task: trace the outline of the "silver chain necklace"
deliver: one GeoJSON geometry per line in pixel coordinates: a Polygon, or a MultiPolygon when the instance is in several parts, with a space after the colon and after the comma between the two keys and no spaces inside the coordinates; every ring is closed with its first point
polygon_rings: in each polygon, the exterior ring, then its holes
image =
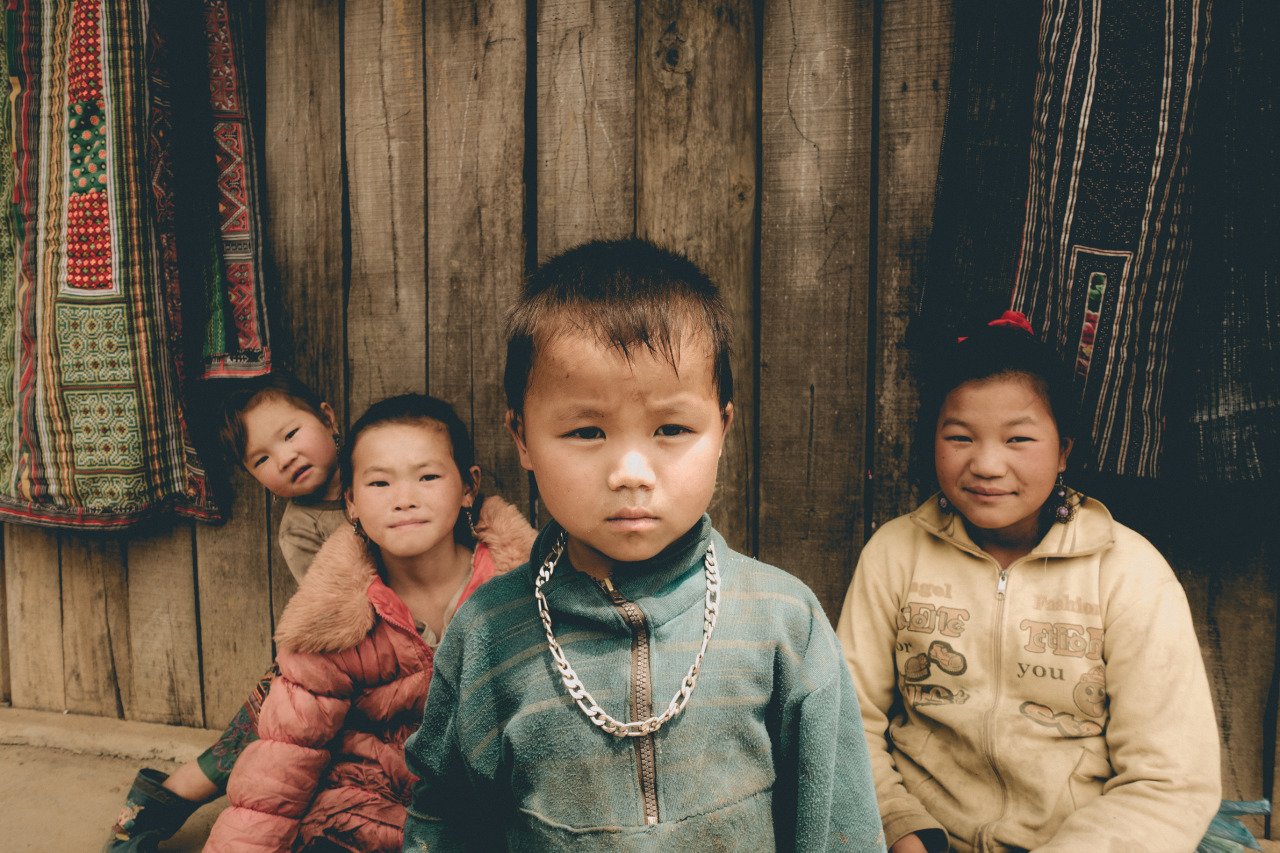
{"type": "Polygon", "coordinates": [[[566,546],[566,535],[562,532],[538,571],[534,592],[549,648],[567,690],[579,708],[596,726],[617,737],[639,737],[654,733],[683,710],[695,689],[703,660],[718,617],[720,580],[713,542],[709,544],[704,560],[706,587],[703,634],[701,646],[678,691],[662,714],[644,720],[625,722],[617,720],[602,710],[581,682],[554,636],[549,608],[542,590],[543,585],[549,581],[566,546]]]}

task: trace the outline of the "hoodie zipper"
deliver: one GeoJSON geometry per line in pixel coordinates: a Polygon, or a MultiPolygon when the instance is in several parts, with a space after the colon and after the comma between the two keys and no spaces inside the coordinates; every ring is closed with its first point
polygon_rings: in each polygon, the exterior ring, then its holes
{"type": "MultiPolygon", "coordinates": [[[[635,604],[624,597],[607,578],[600,585],[632,633],[631,652],[631,691],[630,718],[634,720],[644,719],[652,715],[652,683],[650,635],[643,611],[635,604]]],[[[652,826],[659,822],[656,778],[655,737],[651,734],[633,738],[645,825],[652,826]]]]}
{"type": "Polygon", "coordinates": [[[1007,585],[1010,567],[1002,567],[999,571],[999,576],[996,590],[997,606],[994,639],[994,664],[993,671],[996,675],[992,701],[984,727],[984,732],[986,743],[986,758],[1000,791],[1001,799],[1000,810],[996,818],[983,825],[979,831],[977,840],[979,850],[987,850],[991,845],[991,835],[994,825],[1004,818],[1008,805],[1008,790],[997,764],[995,754],[995,716],[1000,700],[1002,683],[1003,632],[1007,585]]]}

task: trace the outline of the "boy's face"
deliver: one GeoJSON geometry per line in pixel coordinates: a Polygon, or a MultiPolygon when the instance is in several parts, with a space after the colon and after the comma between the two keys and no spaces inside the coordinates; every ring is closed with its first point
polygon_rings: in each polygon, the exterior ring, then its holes
{"type": "Polygon", "coordinates": [[[643,346],[633,347],[631,359],[586,334],[574,333],[559,337],[537,351],[521,417],[507,415],[523,467],[536,475],[540,498],[569,535],[569,557],[575,567],[597,578],[607,577],[615,564],[652,558],[697,523],[708,506],[715,486],[718,460],[732,416],[732,404],[720,409],[709,346],[699,337],[684,335],[675,367],[643,346]]]}
{"type": "Polygon", "coordinates": [[[253,477],[277,497],[292,498],[312,495],[329,499],[337,498],[341,487],[334,475],[337,467],[336,422],[332,409],[324,402],[321,407],[325,419],[285,398],[267,397],[254,404],[241,415],[245,436],[245,454],[241,462],[253,477]]]}

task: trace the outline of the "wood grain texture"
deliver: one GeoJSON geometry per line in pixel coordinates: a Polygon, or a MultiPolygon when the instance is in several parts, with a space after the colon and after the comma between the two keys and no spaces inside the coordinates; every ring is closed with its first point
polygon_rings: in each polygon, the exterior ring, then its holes
{"type": "Polygon", "coordinates": [[[132,668],[131,690],[127,707],[129,719],[198,727],[204,726],[197,623],[194,560],[194,526],[189,522],[182,522],[169,529],[142,533],[126,542],[129,645],[132,668]]]}
{"type": "Polygon", "coordinates": [[[428,314],[431,327],[428,363],[430,392],[452,403],[472,431],[487,493],[497,493],[521,507],[529,506],[529,486],[503,422],[506,406],[501,379],[504,360],[503,327],[505,312],[517,295],[525,269],[524,196],[526,37],[525,3],[512,0],[477,5],[455,2],[427,3],[428,314]]]}
{"type": "Polygon", "coordinates": [[[66,710],[66,696],[63,677],[63,630],[58,535],[50,530],[22,525],[5,524],[4,529],[6,612],[10,655],[9,662],[11,700],[14,707],[58,711],[66,710]]]}
{"type": "Polygon", "coordinates": [[[554,0],[538,4],[537,37],[537,248],[540,261],[588,240],[628,237],[634,232],[635,175],[635,12],[631,5],[584,0],[554,0]]]}
{"type": "Polygon", "coordinates": [[[905,341],[910,314],[918,300],[926,261],[950,71],[952,28],[952,0],[932,0],[909,4],[882,4],[880,63],[876,252],[877,270],[873,363],[874,391],[869,497],[872,529],[913,508],[919,501],[918,487],[912,481],[909,469],[918,404],[918,391],[905,341]]]}
{"type": "MultiPolygon", "coordinates": [[[[1266,713],[1276,661],[1277,589],[1258,550],[1231,548],[1206,562],[1201,555],[1170,554],[1188,597],[1217,712],[1220,736],[1223,799],[1256,800],[1270,795],[1273,781],[1264,777],[1263,745],[1267,742],[1265,730],[1266,713]]],[[[1257,837],[1264,837],[1265,825],[1262,816],[1243,819],[1257,837]]]]}
{"type": "Polygon", "coordinates": [[[755,318],[756,286],[754,269],[756,196],[756,23],[753,3],[740,1],[711,4],[665,0],[645,0],[639,4],[636,85],[636,234],[685,254],[702,267],[718,285],[734,323],[733,356],[735,420],[724,447],[716,494],[708,511],[732,548],[754,551],[755,367],[755,318]]]}
{"type": "MultiPolygon", "coordinates": [[[[7,598],[8,600],[6,573],[4,558],[3,540],[0,538],[0,703],[11,703],[11,695],[9,651],[8,613],[7,598]]],[[[0,527],[0,536],[3,536],[3,527],[0,527]]]]}
{"type": "Polygon", "coordinates": [[[873,25],[870,3],[847,4],[832,10],[823,2],[792,2],[766,6],[763,69],[760,333],[760,557],[796,574],[808,583],[833,618],[843,600],[862,530],[870,218],[873,25]]]}
{"type": "Polygon", "coordinates": [[[117,536],[92,536],[68,534],[61,541],[64,680],[67,710],[77,713],[120,718],[126,716],[131,699],[132,671],[130,657],[128,601],[123,543],[117,536]]]}
{"type": "Polygon", "coordinates": [[[423,38],[422,3],[385,0],[346,0],[343,45],[346,158],[350,236],[350,276],[347,311],[348,416],[353,422],[370,404],[391,394],[426,391],[426,324],[425,171],[423,38]]]}
{"type": "Polygon", "coordinates": [[[220,528],[200,528],[196,548],[205,725],[220,729],[230,720],[273,657],[270,577],[268,567],[266,491],[241,470],[233,480],[235,496],[231,519],[220,528]]]}
{"type": "Polygon", "coordinates": [[[291,354],[295,373],[327,400],[345,402],[343,190],[342,181],[341,3],[336,0],[292,0],[266,4],[266,67],[265,170],[268,242],[282,299],[278,325],[292,342],[281,347],[291,354]]]}

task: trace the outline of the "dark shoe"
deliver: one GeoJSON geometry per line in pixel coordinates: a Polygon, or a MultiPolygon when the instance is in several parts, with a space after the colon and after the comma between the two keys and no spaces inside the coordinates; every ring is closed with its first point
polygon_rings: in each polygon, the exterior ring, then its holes
{"type": "Polygon", "coordinates": [[[139,771],[127,796],[125,804],[112,831],[112,836],[104,846],[103,853],[150,853],[157,850],[157,845],[177,832],[200,804],[185,799],[162,786],[168,775],[148,767],[139,771]]]}

